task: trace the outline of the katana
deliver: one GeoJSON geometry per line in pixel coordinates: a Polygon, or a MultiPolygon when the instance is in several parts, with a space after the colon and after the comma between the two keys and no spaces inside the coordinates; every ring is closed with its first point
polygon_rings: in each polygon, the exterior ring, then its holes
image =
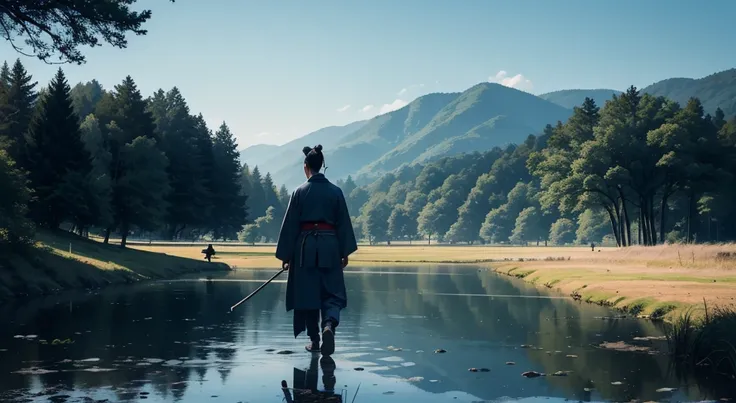
{"type": "Polygon", "coordinates": [[[285,271],[285,269],[283,268],[268,280],[261,285],[255,290],[247,296],[238,302],[230,308],[230,312],[231,312],[237,307],[243,303],[245,302],[256,294],[267,285],[285,271]]]}

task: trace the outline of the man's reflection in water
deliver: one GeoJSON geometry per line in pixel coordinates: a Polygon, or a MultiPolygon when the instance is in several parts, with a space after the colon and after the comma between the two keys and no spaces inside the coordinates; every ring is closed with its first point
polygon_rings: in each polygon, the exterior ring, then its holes
{"type": "Polygon", "coordinates": [[[293,401],[291,396],[287,391],[285,394],[287,402],[302,403],[330,402],[331,403],[342,403],[342,396],[334,393],[336,381],[334,373],[336,367],[333,359],[329,357],[322,357],[320,361],[317,356],[313,356],[310,361],[310,365],[307,371],[295,368],[293,371],[293,401]],[[323,372],[322,381],[325,391],[319,391],[317,386],[319,377],[318,364],[318,360],[323,372]]]}

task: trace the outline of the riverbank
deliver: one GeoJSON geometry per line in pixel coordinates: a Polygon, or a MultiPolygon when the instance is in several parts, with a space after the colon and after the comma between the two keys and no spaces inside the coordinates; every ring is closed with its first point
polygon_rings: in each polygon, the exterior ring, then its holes
{"type": "MultiPolygon", "coordinates": [[[[437,246],[418,245],[362,246],[351,258],[351,265],[370,266],[396,266],[412,264],[479,264],[499,273],[516,277],[539,286],[554,289],[575,299],[607,306],[638,315],[671,318],[694,306],[702,306],[705,298],[709,306],[726,306],[736,303],[736,244],[722,245],[663,245],[654,247],[598,248],[594,252],[588,247],[437,246]]],[[[223,246],[218,246],[216,260],[235,268],[279,268],[279,262],[273,257],[274,246],[223,246]]],[[[155,246],[135,245],[141,250],[191,258],[199,256],[200,246],[155,246]]]]}
{"type": "Polygon", "coordinates": [[[206,271],[229,270],[225,263],[209,263],[201,261],[201,253],[197,259],[192,259],[133,249],[123,249],[115,245],[105,245],[99,242],[79,237],[66,232],[48,232],[40,231],[37,235],[37,243],[31,250],[2,257],[0,261],[0,300],[11,298],[46,295],[67,289],[91,289],[113,284],[122,284],[148,280],[172,278],[187,274],[206,271]]]}

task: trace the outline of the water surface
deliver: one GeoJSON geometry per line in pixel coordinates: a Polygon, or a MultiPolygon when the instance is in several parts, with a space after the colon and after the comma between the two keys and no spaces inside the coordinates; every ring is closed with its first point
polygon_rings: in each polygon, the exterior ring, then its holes
{"type": "Polygon", "coordinates": [[[293,339],[290,313],[284,312],[284,281],[275,282],[231,314],[228,308],[273,274],[266,271],[237,271],[209,283],[195,279],[159,282],[64,295],[0,306],[0,401],[80,401],[283,402],[282,379],[292,388],[333,392],[355,402],[468,402],[510,400],[573,400],[628,401],[633,399],[680,401],[724,398],[729,386],[709,388],[678,380],[664,355],[610,351],[596,347],[603,342],[623,341],[662,350],[665,342],[633,340],[643,337],[663,335],[657,323],[628,319],[610,319],[615,314],[604,308],[573,302],[564,296],[470,266],[425,266],[417,268],[367,269],[353,267],[346,277],[349,301],[338,330],[334,363],[323,362],[304,351],[306,335],[293,339]],[[563,370],[565,376],[522,377],[527,370],[550,374],[563,370]]]}

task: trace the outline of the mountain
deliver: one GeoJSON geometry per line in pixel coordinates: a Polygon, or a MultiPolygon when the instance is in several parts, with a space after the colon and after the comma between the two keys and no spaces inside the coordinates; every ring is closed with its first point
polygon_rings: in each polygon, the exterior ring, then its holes
{"type": "MultiPolygon", "coordinates": [[[[487,150],[495,146],[521,142],[530,134],[539,134],[546,124],[565,120],[571,115],[571,110],[522,91],[492,83],[481,83],[461,93],[435,93],[420,97],[401,109],[378,116],[370,120],[357,130],[345,136],[333,147],[325,146],[325,156],[328,176],[335,180],[351,175],[357,178],[373,177],[407,164],[414,164],[464,152],[487,150]]],[[[274,180],[292,188],[303,181],[303,174],[299,168],[300,160],[284,165],[282,169],[271,171],[274,180]]]]}
{"type": "Polygon", "coordinates": [[[570,89],[551,92],[539,95],[539,97],[546,100],[569,109],[571,109],[582,104],[586,97],[595,100],[596,104],[600,107],[604,105],[606,101],[611,99],[614,94],[618,95],[622,93],[621,91],[610,89],[570,89]]]}
{"type": "Polygon", "coordinates": [[[286,166],[291,166],[295,163],[301,164],[303,160],[303,155],[301,151],[304,146],[314,146],[321,143],[326,149],[332,148],[337,144],[346,136],[361,128],[367,121],[366,120],[351,123],[343,126],[332,126],[323,128],[307,134],[280,146],[263,144],[251,146],[245,149],[240,152],[241,162],[247,163],[251,168],[258,166],[261,172],[270,172],[274,178],[276,183],[284,183],[277,180],[277,174],[286,166]]]}
{"type": "Polygon", "coordinates": [[[240,151],[240,157],[241,163],[246,163],[250,166],[257,166],[262,165],[266,161],[271,158],[272,154],[276,152],[280,147],[276,145],[266,144],[257,144],[240,151]]]}
{"type": "Polygon", "coordinates": [[[684,106],[690,97],[698,97],[703,104],[706,113],[713,114],[718,107],[722,109],[727,117],[736,116],[736,68],[713,74],[699,79],[685,78],[672,78],[660,81],[642,89],[641,92],[659,96],[664,96],[679,103],[684,106]]]}

